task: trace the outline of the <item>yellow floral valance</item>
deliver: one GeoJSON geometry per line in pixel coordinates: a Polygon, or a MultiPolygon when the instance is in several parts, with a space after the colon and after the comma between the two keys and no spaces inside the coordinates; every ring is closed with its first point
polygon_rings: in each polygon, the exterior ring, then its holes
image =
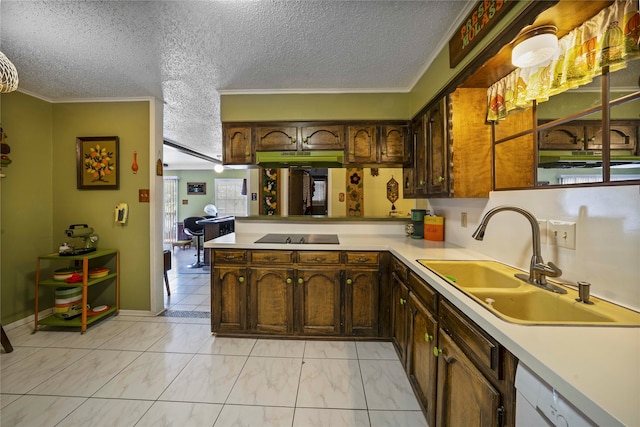
{"type": "Polygon", "coordinates": [[[488,89],[488,109],[487,120],[494,121],[504,118],[512,111],[530,108],[534,99],[538,102],[546,101],[551,96],[590,82],[595,77],[601,74],[604,67],[609,66],[610,72],[626,67],[626,62],[640,58],[639,40],[640,34],[640,16],[638,10],[638,0],[617,0],[610,6],[604,9],[595,16],[559,40],[559,47],[557,55],[546,63],[527,68],[518,68],[488,89]]]}

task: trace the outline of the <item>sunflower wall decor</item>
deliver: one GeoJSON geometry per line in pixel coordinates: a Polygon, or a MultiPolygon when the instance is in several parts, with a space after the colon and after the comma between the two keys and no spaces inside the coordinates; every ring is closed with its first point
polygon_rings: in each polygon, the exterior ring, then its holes
{"type": "Polygon", "coordinates": [[[364,215],[363,196],[363,179],[364,177],[362,168],[346,168],[346,185],[347,215],[351,217],[361,217],[364,215]]]}

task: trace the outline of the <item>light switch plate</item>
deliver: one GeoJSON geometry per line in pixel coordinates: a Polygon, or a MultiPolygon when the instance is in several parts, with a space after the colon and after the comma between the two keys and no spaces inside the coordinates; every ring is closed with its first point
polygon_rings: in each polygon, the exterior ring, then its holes
{"type": "Polygon", "coordinates": [[[148,203],[149,201],[149,189],[139,189],[139,202],[148,203]]]}
{"type": "Polygon", "coordinates": [[[575,250],[576,230],[576,223],[564,221],[548,220],[548,224],[550,243],[559,247],[575,250]]]}

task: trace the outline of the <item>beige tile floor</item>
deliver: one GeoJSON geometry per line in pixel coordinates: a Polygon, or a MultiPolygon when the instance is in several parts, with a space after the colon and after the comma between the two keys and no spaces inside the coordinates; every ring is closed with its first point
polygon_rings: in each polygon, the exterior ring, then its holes
{"type": "MultiPolygon", "coordinates": [[[[0,427],[84,426],[196,426],[331,426],[427,426],[391,342],[375,342],[283,340],[215,337],[210,333],[209,317],[140,317],[121,314],[91,326],[85,334],[64,330],[31,332],[31,325],[10,329],[8,333],[15,352],[0,354],[0,427]]],[[[201,274],[177,274],[175,268],[170,275],[172,294],[165,305],[171,310],[207,313],[209,305],[208,271],[201,274]]]]}

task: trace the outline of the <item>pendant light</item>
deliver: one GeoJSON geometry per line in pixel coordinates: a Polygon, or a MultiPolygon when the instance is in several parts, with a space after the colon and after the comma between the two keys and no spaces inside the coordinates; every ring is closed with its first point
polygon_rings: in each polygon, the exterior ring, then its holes
{"type": "Polygon", "coordinates": [[[0,93],[7,93],[15,91],[18,87],[18,74],[16,69],[12,62],[0,51],[0,93]]]}
{"type": "Polygon", "coordinates": [[[552,25],[544,25],[526,31],[516,38],[512,52],[512,64],[520,68],[524,68],[529,67],[543,63],[551,59],[558,52],[558,39],[556,34],[557,28],[552,25]]]}

